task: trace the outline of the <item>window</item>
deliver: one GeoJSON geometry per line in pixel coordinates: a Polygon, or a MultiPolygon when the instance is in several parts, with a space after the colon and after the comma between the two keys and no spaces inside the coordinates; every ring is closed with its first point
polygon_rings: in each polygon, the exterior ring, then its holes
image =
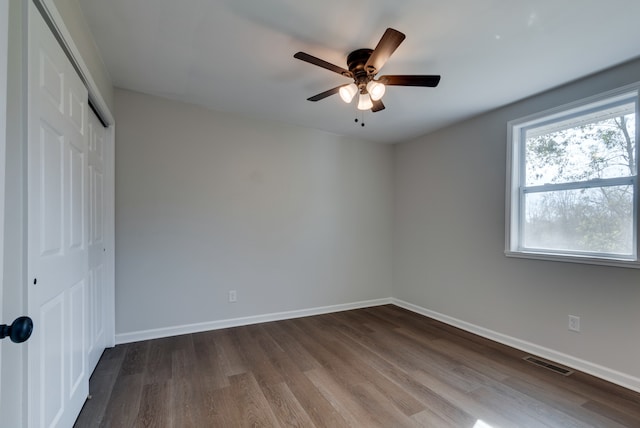
{"type": "Polygon", "coordinates": [[[638,109],[639,84],[508,123],[507,205],[506,254],[510,256],[639,267],[638,258],[638,109]]]}

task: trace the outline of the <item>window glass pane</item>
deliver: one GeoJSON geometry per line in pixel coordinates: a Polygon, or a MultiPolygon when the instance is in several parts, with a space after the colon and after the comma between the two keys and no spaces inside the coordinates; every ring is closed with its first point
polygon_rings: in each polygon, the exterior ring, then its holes
{"type": "Polygon", "coordinates": [[[599,187],[549,192],[524,193],[524,216],[522,244],[526,249],[532,249],[577,252],[608,253],[629,256],[633,254],[633,186],[621,186],[599,187]]]}
{"type": "Polygon", "coordinates": [[[636,176],[637,170],[635,131],[635,103],[628,103],[590,113],[530,128],[524,132],[525,144],[525,186],[532,186],[561,183],[577,182],[602,178],[636,176]]]}

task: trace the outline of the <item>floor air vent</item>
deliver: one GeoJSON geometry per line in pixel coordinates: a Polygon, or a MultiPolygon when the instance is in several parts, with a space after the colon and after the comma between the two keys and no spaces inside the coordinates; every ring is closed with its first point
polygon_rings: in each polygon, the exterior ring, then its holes
{"type": "Polygon", "coordinates": [[[574,371],[564,367],[561,367],[555,364],[548,361],[543,360],[533,356],[527,356],[522,359],[528,362],[555,372],[564,376],[568,376],[575,372],[574,371]]]}

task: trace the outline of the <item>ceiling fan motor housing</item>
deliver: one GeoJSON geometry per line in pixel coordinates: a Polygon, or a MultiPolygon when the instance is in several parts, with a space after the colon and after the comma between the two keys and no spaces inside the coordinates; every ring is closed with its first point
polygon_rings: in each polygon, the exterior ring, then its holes
{"type": "Polygon", "coordinates": [[[372,49],[359,49],[350,53],[347,58],[347,63],[349,70],[353,75],[355,82],[362,91],[365,88],[367,83],[372,79],[376,72],[373,66],[371,70],[364,69],[366,64],[373,51],[372,49]]]}

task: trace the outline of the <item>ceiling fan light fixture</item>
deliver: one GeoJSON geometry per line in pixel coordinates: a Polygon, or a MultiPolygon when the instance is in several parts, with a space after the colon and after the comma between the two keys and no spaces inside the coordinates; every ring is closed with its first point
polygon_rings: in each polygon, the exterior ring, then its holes
{"type": "Polygon", "coordinates": [[[366,88],[370,96],[373,101],[378,101],[384,96],[386,89],[385,85],[376,81],[372,80],[367,83],[366,88]]]}
{"type": "Polygon", "coordinates": [[[351,83],[351,84],[343,86],[339,89],[339,92],[340,96],[345,103],[350,103],[358,91],[358,87],[355,83],[351,83]]]}
{"type": "Polygon", "coordinates": [[[369,94],[367,93],[361,93],[359,97],[359,100],[357,108],[360,110],[369,110],[373,107],[373,103],[369,94]]]}
{"type": "Polygon", "coordinates": [[[386,109],[382,99],[386,91],[386,85],[395,86],[428,87],[436,87],[440,80],[441,75],[385,75],[376,80],[375,76],[406,37],[404,34],[392,28],[387,28],[374,49],[356,49],[347,55],[347,69],[328,62],[304,52],[297,52],[293,57],[300,60],[338,74],[349,79],[353,79],[353,83],[337,86],[308,98],[308,101],[316,102],[338,93],[346,103],[350,103],[356,94],[360,94],[357,106],[358,110],[370,110],[375,113],[386,109]]]}

